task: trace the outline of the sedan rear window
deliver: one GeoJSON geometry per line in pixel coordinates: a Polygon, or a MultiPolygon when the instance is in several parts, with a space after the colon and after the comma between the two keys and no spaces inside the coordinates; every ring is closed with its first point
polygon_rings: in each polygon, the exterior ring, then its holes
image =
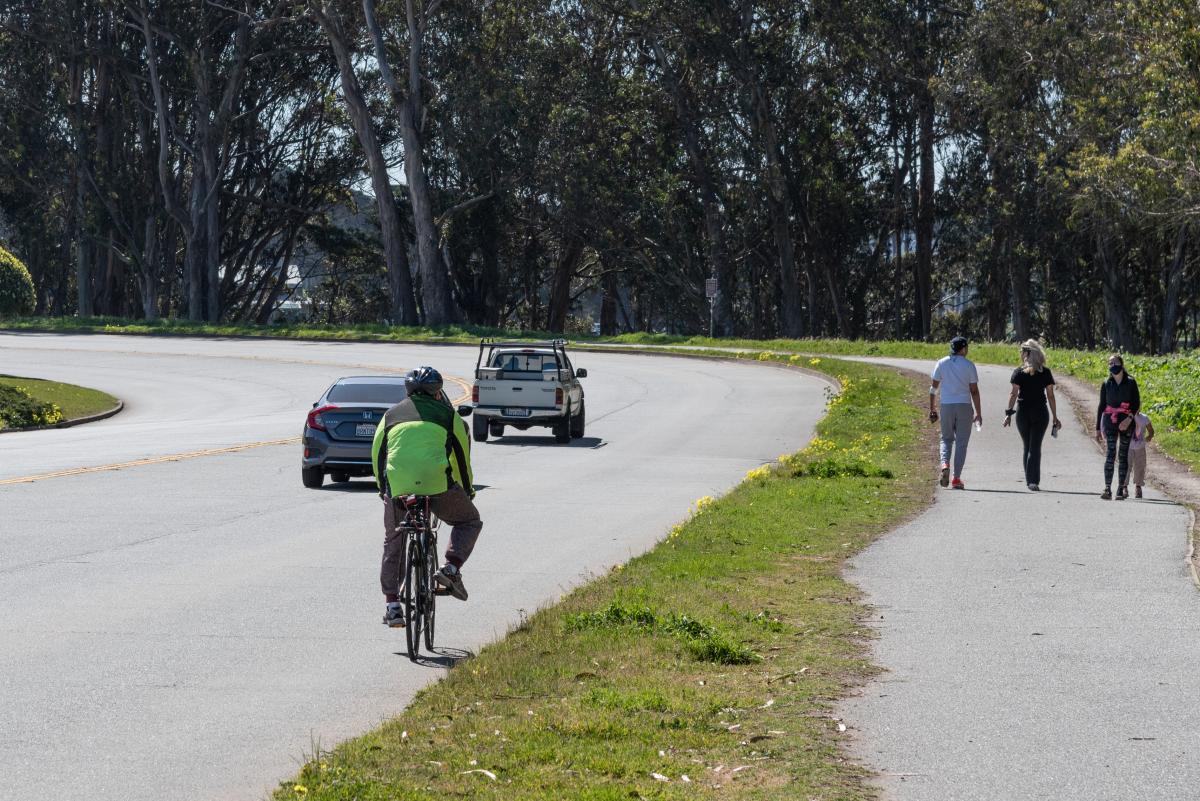
{"type": "Polygon", "coordinates": [[[332,386],[327,398],[331,402],[356,403],[373,403],[391,405],[398,403],[406,398],[406,392],[403,384],[367,383],[339,383],[332,386]]]}

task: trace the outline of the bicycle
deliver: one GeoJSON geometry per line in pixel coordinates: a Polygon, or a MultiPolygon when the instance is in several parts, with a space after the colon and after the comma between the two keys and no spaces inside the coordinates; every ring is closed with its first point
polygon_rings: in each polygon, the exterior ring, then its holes
{"type": "Polygon", "coordinates": [[[411,661],[417,662],[422,635],[426,650],[432,652],[436,619],[436,597],[438,590],[434,577],[438,569],[437,529],[441,522],[431,513],[429,498],[425,496],[408,496],[396,500],[403,508],[404,512],[400,527],[407,539],[405,548],[406,566],[400,597],[404,608],[406,640],[411,661]]]}

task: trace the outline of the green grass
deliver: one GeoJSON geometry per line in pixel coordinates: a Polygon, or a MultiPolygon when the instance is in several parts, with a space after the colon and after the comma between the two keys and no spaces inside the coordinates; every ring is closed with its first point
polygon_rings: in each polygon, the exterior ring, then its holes
{"type": "Polygon", "coordinates": [[[405,713],[380,728],[315,757],[276,792],[276,799],[518,799],[526,801],[728,798],[741,799],[865,799],[874,797],[860,768],[847,761],[832,703],[873,674],[858,592],[840,577],[844,560],[929,501],[919,386],[892,370],[825,359],[806,365],[840,376],[844,386],[808,449],[750,473],[741,485],[722,499],[700,498],[693,514],[651,552],[589,583],[531,618],[418,695],[405,713]]]}
{"type": "Polygon", "coordinates": [[[36,403],[51,404],[59,410],[61,417],[43,422],[56,422],[74,419],[106,411],[117,405],[117,399],[100,391],[75,385],[38,379],[0,375],[0,386],[5,386],[25,391],[36,403]]]}

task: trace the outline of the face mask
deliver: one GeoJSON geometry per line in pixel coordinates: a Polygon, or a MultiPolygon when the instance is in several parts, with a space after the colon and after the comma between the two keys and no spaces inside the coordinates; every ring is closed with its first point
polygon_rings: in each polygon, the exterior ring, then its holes
{"type": "Polygon", "coordinates": [[[1115,375],[1120,374],[1123,370],[1123,366],[1119,365],[1111,365],[1110,368],[1110,373],[1115,376],[1115,375]]]}

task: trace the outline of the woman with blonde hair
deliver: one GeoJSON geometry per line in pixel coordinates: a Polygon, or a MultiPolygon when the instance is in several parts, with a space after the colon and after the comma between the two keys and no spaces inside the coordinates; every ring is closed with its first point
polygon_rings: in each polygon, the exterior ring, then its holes
{"type": "Polygon", "coordinates": [[[1045,352],[1037,340],[1029,339],[1020,345],[1021,366],[1014,370],[1011,379],[1012,388],[1007,406],[1003,427],[1010,426],[1015,415],[1017,428],[1023,440],[1023,462],[1026,482],[1029,491],[1040,491],[1040,477],[1041,449],[1047,427],[1052,423],[1055,431],[1061,427],[1057,414],[1054,390],[1055,382],[1046,362],[1045,352]]]}

